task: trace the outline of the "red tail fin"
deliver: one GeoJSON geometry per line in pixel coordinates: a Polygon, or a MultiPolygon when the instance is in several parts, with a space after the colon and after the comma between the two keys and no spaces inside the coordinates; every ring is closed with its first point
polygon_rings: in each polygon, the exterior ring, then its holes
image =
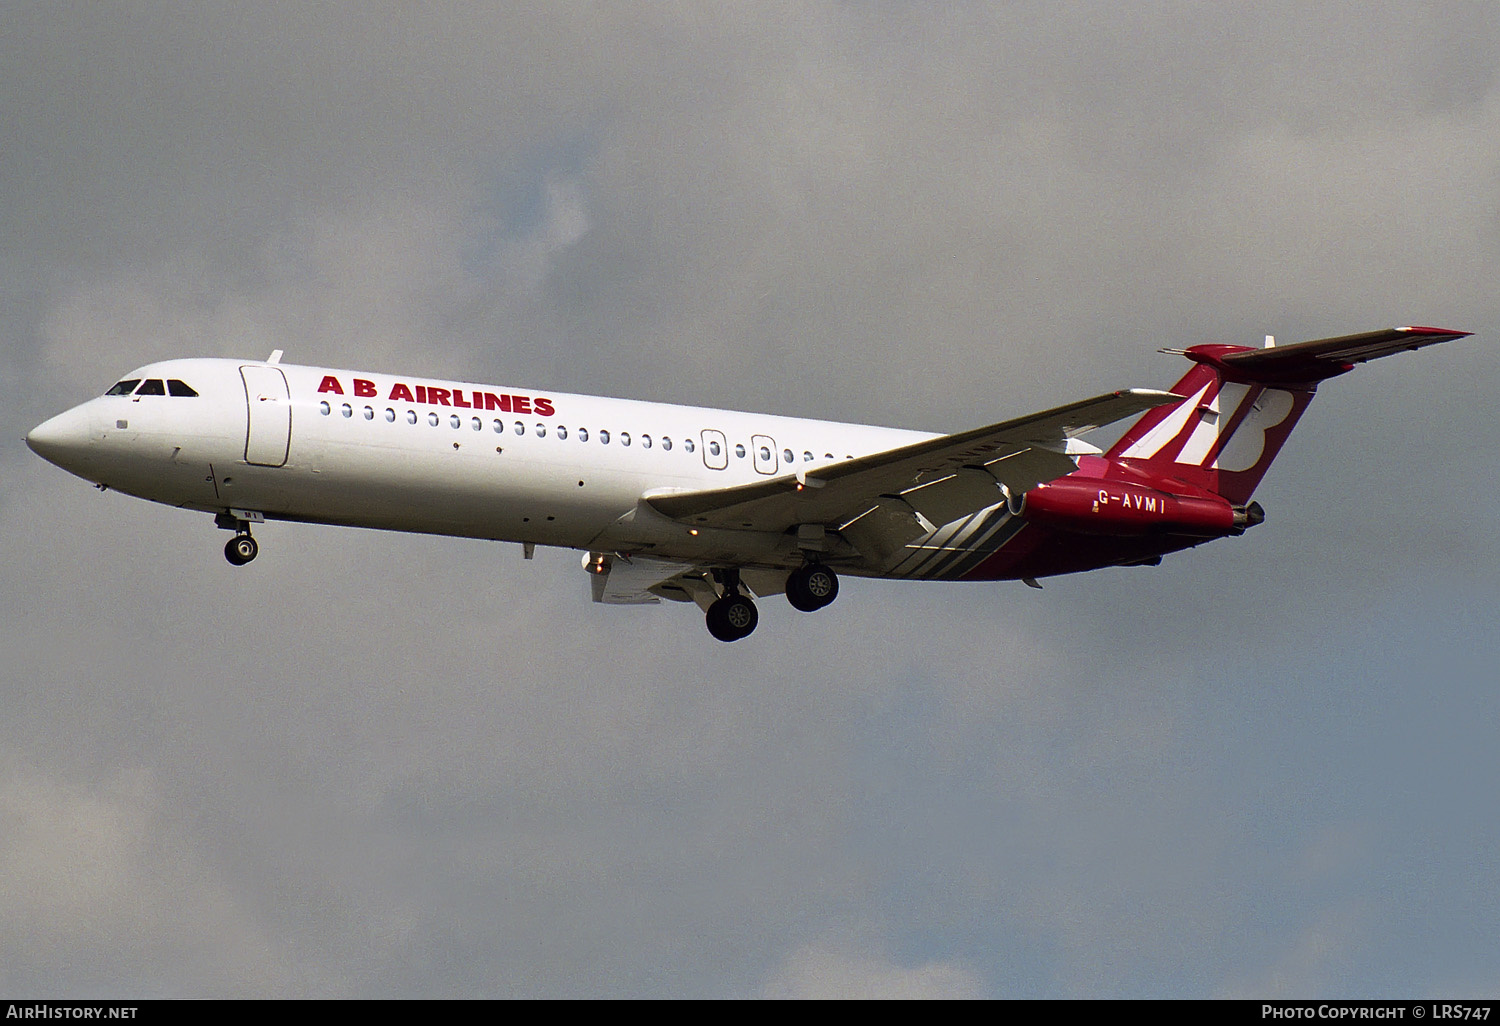
{"type": "Polygon", "coordinates": [[[1246,503],[1311,400],[1318,382],[1351,370],[1355,364],[1464,337],[1469,333],[1429,327],[1399,327],[1260,350],[1228,345],[1202,345],[1180,352],[1196,364],[1172,389],[1186,401],[1147,412],[1105,455],[1121,468],[1142,470],[1153,477],[1171,479],[1220,495],[1236,506],[1246,503]]]}
{"type": "MultiPolygon", "coordinates": [[[[1204,491],[1219,494],[1234,505],[1245,505],[1314,395],[1315,383],[1272,387],[1265,383],[1229,380],[1219,359],[1202,359],[1171,390],[1186,401],[1147,412],[1107,453],[1107,459],[1124,467],[1140,469],[1155,477],[1173,479],[1204,491]]],[[[1245,351],[1242,347],[1199,346],[1185,354],[1195,359],[1245,351]]]]}

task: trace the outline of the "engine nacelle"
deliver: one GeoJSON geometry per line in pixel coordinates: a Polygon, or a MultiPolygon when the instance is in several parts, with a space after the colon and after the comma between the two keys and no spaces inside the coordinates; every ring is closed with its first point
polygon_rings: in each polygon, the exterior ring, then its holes
{"type": "Polygon", "coordinates": [[[1244,509],[1238,510],[1220,497],[1181,496],[1121,481],[1068,477],[1040,485],[1025,494],[1021,514],[1032,521],[1083,533],[1117,535],[1174,534],[1209,538],[1239,533],[1260,520],[1249,520],[1244,509]]]}

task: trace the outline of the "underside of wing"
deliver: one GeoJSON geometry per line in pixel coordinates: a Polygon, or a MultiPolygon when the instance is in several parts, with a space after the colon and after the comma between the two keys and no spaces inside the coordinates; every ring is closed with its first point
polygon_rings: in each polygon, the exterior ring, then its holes
{"type": "MultiPolygon", "coordinates": [[[[590,573],[593,602],[607,604],[655,604],[661,601],[694,602],[704,609],[720,595],[714,584],[710,567],[689,563],[654,559],[649,557],[594,552],[584,556],[584,567],[590,573]]],[[[745,568],[740,571],[740,584],[757,597],[766,597],[784,591],[786,574],[782,572],[745,568]]]]}
{"type": "Polygon", "coordinates": [[[1183,401],[1177,394],[1150,390],[1127,390],[1103,395],[1042,413],[823,466],[808,471],[729,488],[646,496],[646,501],[663,515],[688,525],[782,533],[802,525],[822,525],[841,532],[868,557],[894,547],[938,525],[1020,495],[1039,484],[1074,471],[1076,455],[1099,451],[1076,437],[1085,432],[1165,404],[1183,401]]]}

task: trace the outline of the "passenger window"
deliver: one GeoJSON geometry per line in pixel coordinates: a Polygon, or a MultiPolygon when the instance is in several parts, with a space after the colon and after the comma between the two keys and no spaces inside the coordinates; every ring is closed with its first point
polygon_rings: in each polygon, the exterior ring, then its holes
{"type": "Polygon", "coordinates": [[[373,420],[374,416],[374,412],[373,408],[366,406],[364,409],[364,419],[369,420],[373,420]]]}
{"type": "Polygon", "coordinates": [[[621,445],[627,447],[631,444],[631,436],[626,432],[621,432],[619,437],[621,445]]]}
{"type": "Polygon", "coordinates": [[[326,416],[331,414],[331,407],[328,401],[322,401],[319,405],[319,409],[321,414],[326,416]]]}
{"type": "Polygon", "coordinates": [[[472,429],[477,432],[482,430],[482,422],[481,418],[475,417],[472,420],[472,429]]]}
{"type": "Polygon", "coordinates": [[[346,403],[342,405],[341,410],[342,416],[345,418],[351,418],[353,411],[351,405],[346,403]]]}
{"type": "Polygon", "coordinates": [[[493,429],[496,434],[503,433],[504,429],[504,425],[502,421],[496,418],[493,422],[493,429]]]}
{"type": "Polygon", "coordinates": [[[652,440],[650,434],[641,435],[641,444],[643,448],[650,448],[652,445],[652,440]]]}
{"type": "Polygon", "coordinates": [[[746,454],[746,447],[742,444],[735,444],[735,453],[737,458],[743,459],[746,454]]]}
{"type": "Polygon", "coordinates": [[[408,410],[407,417],[407,422],[412,425],[417,424],[418,414],[413,410],[408,410]]]}
{"type": "Polygon", "coordinates": [[[582,442],[588,442],[588,431],[584,428],[578,428],[578,440],[582,442]]]}
{"type": "Polygon", "coordinates": [[[514,430],[517,435],[523,435],[525,430],[523,422],[517,420],[514,424],[514,430]]]}
{"type": "Polygon", "coordinates": [[[809,462],[813,460],[813,454],[809,451],[804,451],[803,456],[804,462],[809,462]]]}
{"type": "Polygon", "coordinates": [[[608,430],[602,430],[598,433],[601,444],[608,445],[610,437],[608,430]]]}
{"type": "Polygon", "coordinates": [[[161,396],[166,394],[164,384],[161,379],[149,379],[144,381],[136,394],[139,396],[161,396]]]}
{"type": "Polygon", "coordinates": [[[708,442],[709,453],[714,456],[719,456],[721,452],[721,448],[717,440],[708,442]]]}
{"type": "Polygon", "coordinates": [[[761,460],[768,463],[772,460],[772,453],[768,446],[761,446],[759,452],[761,460]]]}
{"type": "Polygon", "coordinates": [[[396,415],[394,409],[388,407],[385,412],[385,418],[387,422],[394,422],[396,415]]]}
{"type": "Polygon", "coordinates": [[[691,437],[684,439],[683,446],[686,452],[693,453],[695,449],[695,444],[692,438],[691,437]]]}
{"type": "Polygon", "coordinates": [[[794,455],[790,449],[784,449],[782,455],[783,462],[790,463],[794,461],[794,455]]]}
{"type": "Polygon", "coordinates": [[[197,397],[198,393],[184,382],[178,379],[170,379],[167,381],[168,393],[170,396],[181,397],[197,397]]]}
{"type": "Polygon", "coordinates": [[[122,396],[131,394],[139,383],[141,379],[127,379],[117,383],[108,390],[104,395],[111,396],[122,396]]]}
{"type": "Polygon", "coordinates": [[[534,430],[537,437],[545,437],[547,432],[546,426],[540,423],[536,423],[534,430]]]}
{"type": "Polygon", "coordinates": [[[556,430],[557,437],[561,440],[566,440],[568,432],[566,427],[562,425],[559,425],[556,430]]]}
{"type": "Polygon", "coordinates": [[[461,418],[456,414],[450,416],[450,427],[457,430],[461,425],[461,418]]]}
{"type": "Polygon", "coordinates": [[[439,425],[440,421],[439,415],[434,412],[429,414],[428,420],[430,425],[431,426],[435,427],[439,425]]]}
{"type": "Polygon", "coordinates": [[[672,439],[668,436],[664,436],[661,440],[661,447],[666,451],[670,451],[672,448],[672,439]]]}

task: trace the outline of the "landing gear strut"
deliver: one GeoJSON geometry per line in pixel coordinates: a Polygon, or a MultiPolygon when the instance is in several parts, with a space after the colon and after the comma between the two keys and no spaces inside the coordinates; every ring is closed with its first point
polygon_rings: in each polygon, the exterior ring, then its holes
{"type": "Polygon", "coordinates": [[[242,566],[253,560],[258,553],[258,544],[251,535],[249,522],[238,518],[228,513],[219,513],[215,519],[216,526],[235,531],[235,535],[225,546],[224,551],[227,561],[233,566],[242,566]]]}
{"type": "Polygon", "coordinates": [[[829,605],[837,596],[839,587],[837,577],[833,570],[819,563],[811,562],[794,571],[789,575],[786,586],[786,593],[789,603],[798,611],[811,612],[829,605]]]}
{"type": "Polygon", "coordinates": [[[744,638],[753,632],[758,622],[758,611],[750,598],[740,592],[739,571],[732,569],[714,571],[714,576],[724,589],[724,594],[708,607],[706,615],[707,627],[712,636],[721,641],[730,642],[744,638]]]}

